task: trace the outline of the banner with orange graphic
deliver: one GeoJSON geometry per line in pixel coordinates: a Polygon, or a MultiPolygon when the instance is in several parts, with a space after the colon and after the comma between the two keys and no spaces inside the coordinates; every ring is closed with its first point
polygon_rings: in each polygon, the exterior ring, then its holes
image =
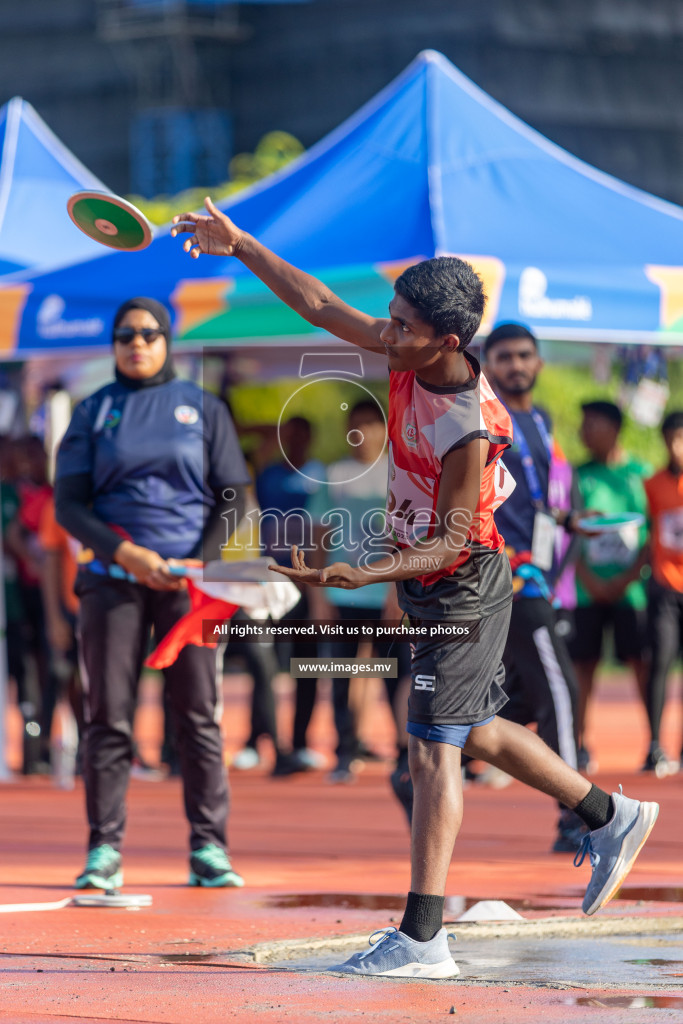
{"type": "Polygon", "coordinates": [[[32,286],[28,284],[18,284],[0,288],[0,357],[8,358],[15,353],[18,347],[22,316],[32,286]]]}
{"type": "Polygon", "coordinates": [[[665,331],[683,332],[683,267],[654,265],[646,265],[645,270],[647,278],[660,288],[660,328],[665,331]]]}

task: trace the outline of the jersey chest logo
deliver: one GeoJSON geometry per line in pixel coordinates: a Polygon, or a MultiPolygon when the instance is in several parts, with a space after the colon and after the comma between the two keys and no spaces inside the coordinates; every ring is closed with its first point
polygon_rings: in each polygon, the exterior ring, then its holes
{"type": "Polygon", "coordinates": [[[182,424],[191,425],[197,422],[199,417],[198,409],[186,405],[182,405],[175,408],[174,415],[177,421],[182,424]]]}
{"type": "Polygon", "coordinates": [[[417,448],[418,438],[418,432],[415,424],[408,422],[403,426],[403,439],[407,446],[414,448],[417,448]]]}

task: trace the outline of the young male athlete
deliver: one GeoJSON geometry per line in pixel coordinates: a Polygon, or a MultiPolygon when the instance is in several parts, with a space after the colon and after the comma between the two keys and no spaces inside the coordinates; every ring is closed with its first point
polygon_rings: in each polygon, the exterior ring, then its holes
{"type": "Polygon", "coordinates": [[[320,570],[309,569],[299,551],[292,549],[292,569],[277,568],[287,576],[312,585],[351,589],[380,581],[399,583],[399,602],[416,628],[426,630],[414,646],[409,714],[409,754],[415,794],[411,842],[411,889],[400,928],[382,930],[378,942],[333,970],[353,974],[448,978],[460,973],[450,953],[442,918],[447,872],[462,816],[460,750],[494,765],[575,809],[589,827],[580,861],[588,851],[593,870],[582,908],[589,915],[613,897],[654,825],[659,807],[601,791],[572,769],[529,730],[495,716],[504,703],[502,657],[510,615],[511,585],[509,564],[492,513],[511,487],[499,457],[510,443],[510,419],[466,349],[478,329],[485,303],[481,282],[468,263],[455,258],[431,259],[411,267],[397,279],[387,319],[376,319],[348,306],[316,279],[291,266],[239,229],[207,199],[208,215],[184,214],[175,218],[174,234],[189,233],[182,247],[195,258],[202,253],[237,257],[290,307],[315,326],[365,349],[387,353],[390,372],[390,468],[387,515],[396,543],[396,552],[362,567],[339,562],[320,570]]]}

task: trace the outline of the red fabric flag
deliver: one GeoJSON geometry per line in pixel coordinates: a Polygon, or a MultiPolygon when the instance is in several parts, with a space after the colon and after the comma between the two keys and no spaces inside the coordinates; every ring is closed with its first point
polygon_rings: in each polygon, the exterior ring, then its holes
{"type": "Polygon", "coordinates": [[[166,635],[146,660],[145,664],[150,668],[162,669],[174,663],[183,647],[189,644],[203,645],[215,648],[217,643],[203,644],[202,624],[204,620],[228,620],[238,610],[239,606],[206,595],[188,579],[187,583],[192,609],[180,619],[166,635]]]}

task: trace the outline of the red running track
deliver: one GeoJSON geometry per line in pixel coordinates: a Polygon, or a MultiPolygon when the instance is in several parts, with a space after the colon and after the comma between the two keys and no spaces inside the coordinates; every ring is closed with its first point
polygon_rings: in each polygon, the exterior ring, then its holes
{"type": "MultiPolygon", "coordinates": [[[[186,833],[178,781],[132,782],[124,860],[126,890],[153,894],[153,907],[139,911],[79,909],[0,915],[0,1019],[10,1022],[117,1021],[213,1024],[226,1021],[433,1021],[453,1008],[469,1024],[495,1021],[526,1022],[542,1014],[549,1021],[589,1020],[579,997],[600,1002],[600,990],[559,991],[535,986],[477,985],[474,981],[429,983],[355,979],[281,971],[231,961],[231,954],[252,944],[363,933],[399,920],[408,883],[408,836],[402,813],[389,793],[387,764],[372,764],[349,786],[329,786],[322,772],[272,781],[263,770],[232,774],[231,844],[234,864],[248,882],[244,890],[207,891],[186,888],[186,833]]],[[[556,814],[550,800],[515,783],[503,791],[470,785],[465,794],[465,818],[449,877],[450,910],[460,910],[458,898],[519,900],[525,916],[577,916],[588,870],[572,868],[571,857],[548,854],[556,814]]],[[[596,783],[612,790],[622,781],[626,793],[662,802],[660,819],[624,890],[625,900],[612,903],[613,910],[643,916],[674,914],[681,909],[675,901],[635,902],[683,885],[680,828],[683,811],[683,776],[660,781],[636,774],[644,752],[644,716],[625,682],[605,684],[591,717],[589,739],[600,766],[596,783]]],[[[0,787],[0,904],[54,900],[67,896],[84,857],[85,827],[81,784],[72,792],[57,791],[47,779],[23,779],[0,787]]],[[[227,677],[225,722],[227,750],[236,750],[246,730],[246,684],[243,678],[227,677]]],[[[159,720],[154,683],[147,682],[137,727],[145,752],[153,757],[158,745],[159,720]]],[[[392,744],[390,717],[375,691],[366,717],[366,738],[385,753],[392,744]]],[[[329,703],[321,701],[312,727],[314,745],[330,758],[333,744],[329,703]]],[[[680,735],[680,709],[668,707],[663,738],[673,754],[680,735]]],[[[599,1021],[641,1020],[632,1012],[603,1003],[599,1021]]],[[[282,693],[279,708],[285,729],[291,714],[291,701],[282,693]]],[[[11,754],[18,754],[17,716],[13,716],[11,754]]],[[[676,1020],[675,1003],[657,1020],[676,1020]]]]}

